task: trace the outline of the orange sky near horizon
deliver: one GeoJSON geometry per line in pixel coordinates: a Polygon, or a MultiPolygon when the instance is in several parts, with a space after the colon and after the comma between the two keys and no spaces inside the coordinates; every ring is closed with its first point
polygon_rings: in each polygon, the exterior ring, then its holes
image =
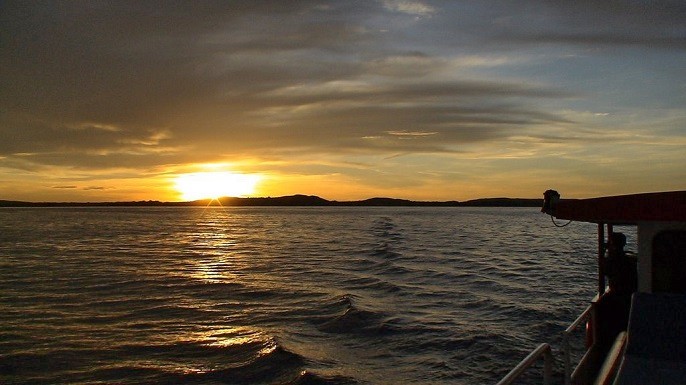
{"type": "Polygon", "coordinates": [[[425,201],[467,200],[488,197],[541,198],[543,191],[549,188],[558,189],[566,198],[578,198],[638,192],[627,185],[627,191],[607,190],[589,190],[584,188],[581,180],[569,180],[562,183],[558,180],[555,185],[546,185],[535,178],[527,181],[524,174],[518,181],[517,188],[506,187],[512,175],[488,176],[471,185],[462,185],[458,180],[451,184],[438,180],[422,182],[419,186],[390,188],[382,185],[375,187],[342,175],[277,175],[250,173],[237,173],[231,169],[212,166],[204,169],[206,173],[216,173],[217,182],[195,181],[196,188],[185,196],[183,189],[179,189],[178,178],[204,172],[200,170],[189,173],[164,173],[160,175],[142,178],[129,178],[102,180],[99,186],[78,185],[50,186],[44,180],[38,181],[30,180],[16,183],[26,183],[29,187],[18,188],[15,196],[6,193],[2,198],[7,200],[92,202],[154,200],[171,202],[230,196],[243,197],[274,197],[297,194],[316,195],[329,200],[345,201],[350,200],[361,200],[374,197],[387,197],[425,201]],[[244,182],[228,180],[228,188],[222,189],[221,177],[223,173],[252,177],[253,181],[246,187],[244,182]]]}

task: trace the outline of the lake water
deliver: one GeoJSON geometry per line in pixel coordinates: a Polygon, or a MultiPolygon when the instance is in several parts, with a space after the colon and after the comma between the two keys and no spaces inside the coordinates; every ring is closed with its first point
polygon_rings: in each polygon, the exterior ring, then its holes
{"type": "Polygon", "coordinates": [[[585,307],[595,292],[595,225],[575,223],[561,229],[533,208],[386,208],[352,207],[300,208],[90,208],[0,208],[0,383],[7,384],[414,384],[486,384],[495,383],[540,342],[553,341],[560,372],[560,333],[585,307]]]}

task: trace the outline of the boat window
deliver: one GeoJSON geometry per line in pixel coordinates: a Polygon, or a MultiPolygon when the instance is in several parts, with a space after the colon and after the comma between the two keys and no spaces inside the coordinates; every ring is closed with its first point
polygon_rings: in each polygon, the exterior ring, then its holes
{"type": "Polygon", "coordinates": [[[652,291],[656,293],[660,292],[667,293],[681,293],[686,294],[686,231],[664,231],[659,233],[653,238],[652,251],[652,291]]]}

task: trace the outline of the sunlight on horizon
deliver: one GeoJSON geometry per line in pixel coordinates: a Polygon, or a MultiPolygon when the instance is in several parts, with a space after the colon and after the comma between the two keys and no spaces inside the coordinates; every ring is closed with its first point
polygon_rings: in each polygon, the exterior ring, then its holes
{"type": "Polygon", "coordinates": [[[183,200],[216,199],[222,197],[240,197],[247,196],[254,193],[257,184],[262,177],[254,174],[242,174],[225,171],[218,171],[216,172],[200,172],[181,174],[176,177],[174,186],[183,200]]]}

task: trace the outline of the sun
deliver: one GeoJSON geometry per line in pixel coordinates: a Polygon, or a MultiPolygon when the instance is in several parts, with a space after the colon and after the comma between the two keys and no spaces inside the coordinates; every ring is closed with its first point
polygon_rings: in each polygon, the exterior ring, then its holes
{"type": "Polygon", "coordinates": [[[197,172],[195,173],[181,174],[175,178],[175,188],[180,194],[182,199],[187,200],[212,199],[216,199],[220,197],[237,197],[246,196],[254,193],[256,185],[260,179],[259,175],[249,174],[241,174],[230,172],[197,172]]]}

